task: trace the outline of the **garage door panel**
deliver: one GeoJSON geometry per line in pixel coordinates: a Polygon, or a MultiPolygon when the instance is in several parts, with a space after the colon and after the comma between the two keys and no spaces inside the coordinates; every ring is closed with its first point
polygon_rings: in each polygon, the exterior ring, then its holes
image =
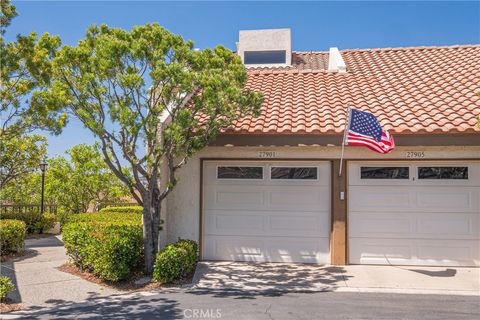
{"type": "Polygon", "coordinates": [[[240,210],[210,210],[205,212],[205,229],[204,231],[206,235],[246,235],[271,236],[328,237],[330,230],[330,224],[325,222],[329,220],[329,212],[324,212],[320,216],[318,212],[299,212],[279,211],[275,212],[263,211],[249,211],[248,214],[240,210]]]}
{"type": "Polygon", "coordinates": [[[269,187],[269,206],[271,209],[288,210],[294,209],[311,210],[328,210],[330,203],[330,195],[328,187],[294,187],[296,188],[288,187],[269,187]]]}
{"type": "Polygon", "coordinates": [[[357,211],[364,211],[368,212],[377,211],[383,212],[388,211],[399,211],[414,210],[415,206],[415,199],[413,194],[409,190],[399,189],[398,187],[382,186],[371,186],[367,187],[363,186],[351,186],[349,189],[349,205],[352,210],[357,211]]]}
{"type": "Polygon", "coordinates": [[[387,236],[396,237],[408,237],[412,232],[412,222],[411,218],[408,214],[388,213],[383,212],[381,213],[357,213],[351,212],[349,219],[350,224],[355,227],[350,229],[349,233],[351,237],[383,237],[387,236]]]}
{"type": "Polygon", "coordinates": [[[203,203],[204,225],[203,229],[204,239],[202,250],[204,259],[217,260],[224,260],[284,262],[325,263],[330,261],[330,248],[329,244],[330,228],[330,166],[328,162],[314,162],[310,161],[290,162],[267,161],[251,162],[222,161],[217,162],[205,161],[204,166],[203,203]],[[255,168],[242,168],[246,166],[263,167],[263,176],[255,168]],[[271,177],[270,172],[273,167],[284,167],[288,169],[275,169],[275,176],[271,177]],[[220,165],[227,168],[223,168],[217,179],[217,169],[220,165]],[[263,179],[251,179],[252,176],[263,179]],[[307,170],[302,168],[317,168],[307,170]]]}
{"type": "Polygon", "coordinates": [[[398,238],[407,239],[411,238],[434,239],[480,239],[480,218],[478,214],[472,213],[431,213],[425,212],[421,213],[411,212],[396,213],[384,212],[367,213],[363,212],[350,212],[349,222],[351,226],[349,233],[350,237],[377,238],[398,238]]]}
{"type": "Polygon", "coordinates": [[[328,242],[322,241],[322,239],[301,239],[290,237],[267,238],[263,237],[223,236],[205,236],[206,248],[204,255],[204,259],[209,260],[228,260],[243,261],[266,262],[290,262],[313,263],[322,263],[329,258],[329,249],[328,242]]]}
{"type": "Polygon", "coordinates": [[[205,195],[205,209],[243,209],[247,208],[252,209],[261,209],[266,207],[266,196],[264,187],[252,186],[247,188],[241,188],[233,186],[221,186],[223,187],[213,186],[205,195]]]}
{"type": "Polygon", "coordinates": [[[329,221],[329,212],[325,212],[321,215],[315,212],[308,213],[303,212],[299,213],[293,213],[290,215],[268,215],[268,224],[269,234],[276,235],[318,237],[328,238],[330,231],[330,224],[326,222],[329,221]]]}
{"type": "Polygon", "coordinates": [[[480,218],[479,214],[471,213],[443,213],[439,214],[429,213],[418,215],[416,224],[417,228],[417,233],[420,237],[438,239],[470,239],[480,241],[480,218]]]}
{"type": "Polygon", "coordinates": [[[477,241],[473,240],[450,240],[446,241],[419,239],[365,239],[360,238],[356,239],[351,239],[350,244],[351,250],[349,259],[352,264],[381,264],[416,265],[449,266],[480,266],[480,261],[477,253],[480,248],[477,241]]]}
{"type": "Polygon", "coordinates": [[[277,239],[268,239],[268,262],[290,262],[313,263],[321,263],[330,259],[329,254],[330,250],[329,248],[328,239],[316,239],[314,240],[306,238],[303,239],[299,238],[283,238],[277,239]]]}
{"type": "Polygon", "coordinates": [[[470,265],[479,265],[480,261],[475,259],[476,253],[480,249],[478,246],[478,241],[459,240],[451,241],[433,241],[418,241],[417,255],[419,260],[428,261],[434,261],[439,260],[444,262],[444,263],[457,261],[466,263],[470,265]]]}
{"type": "Polygon", "coordinates": [[[433,186],[429,187],[421,186],[398,187],[388,186],[349,186],[349,205],[350,209],[356,212],[373,212],[400,211],[404,212],[408,211],[413,212],[469,212],[476,213],[480,212],[480,192],[478,187],[455,187],[433,186]]]}
{"type": "Polygon", "coordinates": [[[372,161],[367,163],[349,163],[348,215],[349,253],[349,263],[382,264],[476,266],[480,266],[480,163],[455,161],[419,162],[372,161]],[[406,167],[410,169],[408,179],[384,179],[389,168],[406,167]],[[369,171],[362,181],[360,171],[363,166],[375,168],[369,171]],[[372,175],[374,169],[377,176],[372,175]]]}
{"type": "Polygon", "coordinates": [[[265,233],[265,222],[264,224],[265,217],[261,215],[250,214],[246,215],[236,211],[223,211],[220,213],[208,213],[206,216],[206,221],[205,233],[209,235],[228,235],[233,233],[231,232],[253,235],[265,233]]]}
{"type": "Polygon", "coordinates": [[[204,259],[209,260],[223,260],[246,261],[264,262],[266,259],[263,240],[251,237],[217,236],[205,236],[205,242],[204,259]]]}
{"type": "Polygon", "coordinates": [[[368,238],[350,238],[349,245],[349,262],[355,264],[387,264],[391,263],[393,264],[398,263],[401,261],[408,261],[413,255],[411,246],[407,241],[395,239],[390,239],[380,238],[376,239],[368,238]]]}
{"type": "Polygon", "coordinates": [[[479,212],[478,193],[478,188],[474,187],[439,187],[437,186],[428,188],[424,187],[420,188],[415,188],[417,196],[417,204],[418,208],[423,210],[426,209],[438,211],[476,212],[479,212]]]}

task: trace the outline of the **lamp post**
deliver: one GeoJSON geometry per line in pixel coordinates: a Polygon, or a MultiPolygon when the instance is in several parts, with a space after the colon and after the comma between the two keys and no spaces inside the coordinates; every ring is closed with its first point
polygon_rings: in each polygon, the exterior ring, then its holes
{"type": "Polygon", "coordinates": [[[42,178],[41,197],[41,214],[45,213],[44,212],[44,190],[45,176],[45,172],[47,169],[48,165],[44,159],[39,165],[39,167],[42,173],[42,178]]]}

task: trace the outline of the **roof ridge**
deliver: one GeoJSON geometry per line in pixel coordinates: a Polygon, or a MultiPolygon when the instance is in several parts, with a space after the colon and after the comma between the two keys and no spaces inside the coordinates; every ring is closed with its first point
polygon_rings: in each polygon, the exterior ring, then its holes
{"type": "MultiPolygon", "coordinates": [[[[480,44],[455,44],[457,45],[434,46],[422,46],[400,47],[396,47],[374,48],[365,48],[343,49],[339,50],[342,52],[353,52],[376,51],[395,51],[418,50],[429,50],[438,49],[461,48],[473,48],[480,47],[480,44]]],[[[292,51],[292,53],[309,54],[328,54],[328,51],[292,51]]]]}

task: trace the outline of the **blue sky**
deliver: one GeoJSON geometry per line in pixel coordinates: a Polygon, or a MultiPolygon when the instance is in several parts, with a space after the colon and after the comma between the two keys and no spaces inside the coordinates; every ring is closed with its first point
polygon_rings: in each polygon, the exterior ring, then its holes
{"type": "MultiPolygon", "coordinates": [[[[157,22],[172,31],[194,41],[198,48],[210,47],[220,44],[233,49],[238,38],[238,31],[244,29],[279,28],[288,27],[292,29],[293,50],[304,51],[328,50],[333,45],[341,49],[468,44],[480,43],[480,2],[386,2],[237,2],[173,2],[107,1],[103,2],[89,1],[78,2],[74,1],[13,1],[19,14],[13,21],[7,33],[7,39],[11,39],[18,33],[24,34],[34,31],[38,33],[48,32],[60,36],[64,44],[73,45],[83,36],[88,25],[104,23],[113,26],[128,29],[132,26],[152,22],[157,22]]],[[[78,143],[95,143],[92,135],[77,122],[73,120],[59,137],[50,137],[48,150],[50,157],[56,155],[78,143]]]]}

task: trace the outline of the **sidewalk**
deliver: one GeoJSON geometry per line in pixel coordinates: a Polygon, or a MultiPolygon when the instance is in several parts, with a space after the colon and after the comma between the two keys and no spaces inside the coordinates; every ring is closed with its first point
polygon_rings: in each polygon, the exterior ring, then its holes
{"type": "Polygon", "coordinates": [[[1,274],[9,276],[17,290],[11,293],[7,296],[19,303],[23,303],[26,308],[34,306],[51,305],[60,300],[81,301],[89,298],[107,296],[111,294],[117,293],[117,291],[94,284],[67,273],[62,272],[56,269],[67,261],[65,250],[59,236],[52,236],[52,237],[36,239],[26,239],[26,250],[34,251],[33,253],[1,264],[1,274]]]}

